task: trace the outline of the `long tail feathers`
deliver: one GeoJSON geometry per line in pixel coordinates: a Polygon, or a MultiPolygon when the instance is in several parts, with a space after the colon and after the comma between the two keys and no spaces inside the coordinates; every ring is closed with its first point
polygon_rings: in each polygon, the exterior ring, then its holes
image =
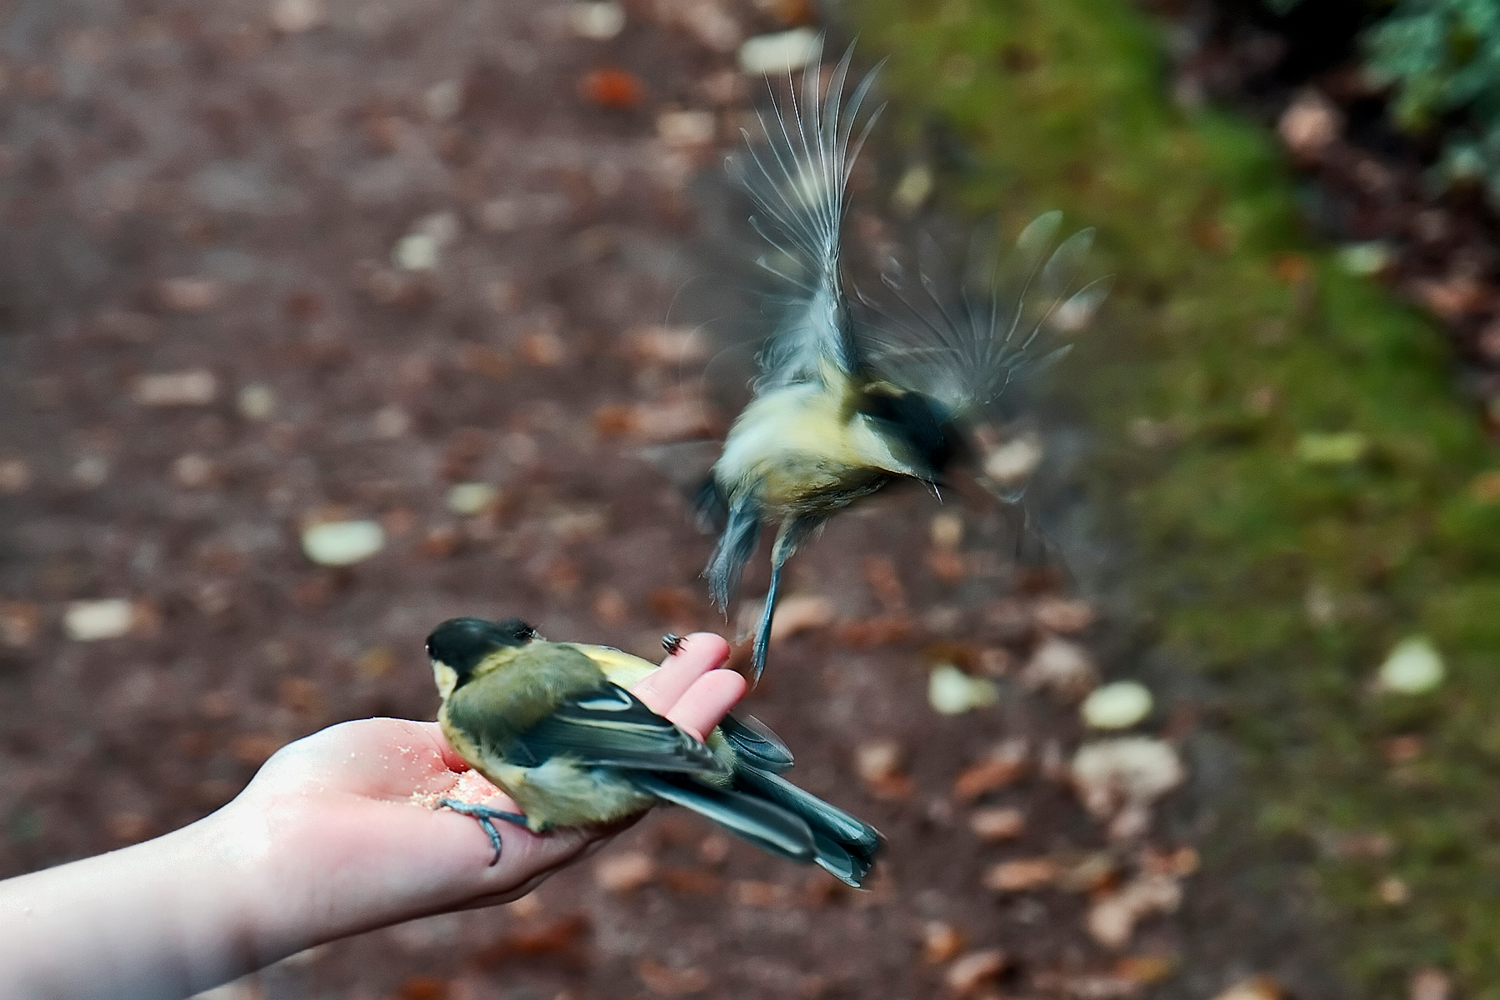
{"type": "Polygon", "coordinates": [[[879,832],[871,825],[813,795],[782,777],[743,764],[736,768],[736,782],[799,817],[813,832],[817,854],[814,860],[831,873],[852,886],[859,887],[872,866],[882,842],[879,832]]]}
{"type": "Polygon", "coordinates": [[[750,222],[775,251],[760,264],[786,284],[785,310],[777,331],[760,354],[760,388],[816,379],[826,359],[851,376],[859,370],[859,359],[841,279],[839,250],[848,181],[853,164],[880,109],[867,116],[855,134],[861,105],[873,86],[879,67],[862,78],[845,101],[843,93],[853,52],[852,46],[836,66],[824,97],[820,97],[821,65],[814,59],[804,71],[799,99],[795,81],[786,100],[772,98],[769,109],[759,114],[763,141],[757,142],[746,132],[746,152],[730,161],[730,173],[750,195],[756,208],[750,222]]]}
{"type": "Polygon", "coordinates": [[[636,785],[665,801],[683,806],[717,823],[729,832],[774,855],[798,862],[816,861],[818,853],[814,835],[805,821],[792,812],[756,796],[737,791],[718,789],[687,779],[672,780],[658,775],[637,773],[630,776],[636,785]]]}

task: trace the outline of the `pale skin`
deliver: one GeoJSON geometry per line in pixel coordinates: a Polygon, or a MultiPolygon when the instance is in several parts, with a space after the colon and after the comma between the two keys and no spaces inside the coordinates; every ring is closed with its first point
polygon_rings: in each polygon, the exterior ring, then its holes
{"type": "MultiPolygon", "coordinates": [[[[488,837],[474,819],[412,801],[447,793],[468,769],[434,724],[394,719],[368,719],[340,724],[290,744],[273,756],[238,797],[214,814],[162,837],[114,852],[0,882],[0,997],[174,999],[213,987],[314,945],[419,917],[513,901],[618,832],[621,827],[560,829],[541,835],[501,822],[502,855],[495,865],[488,837]]],[[[649,707],[700,738],[745,694],[746,682],[727,668],[728,644],[716,634],[694,633],[633,691],[649,707]]],[[[498,790],[485,803],[510,812],[518,807],[498,790]]]]}

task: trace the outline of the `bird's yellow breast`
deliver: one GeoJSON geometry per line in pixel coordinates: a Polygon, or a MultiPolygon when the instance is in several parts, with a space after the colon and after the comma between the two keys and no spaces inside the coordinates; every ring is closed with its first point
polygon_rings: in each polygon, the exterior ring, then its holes
{"type": "Polygon", "coordinates": [[[714,474],[719,484],[733,494],[745,483],[758,483],[760,500],[770,514],[794,513],[807,497],[860,489],[877,474],[914,475],[913,467],[896,456],[865,415],[849,411],[842,392],[817,383],[801,383],[777,389],[753,399],[732,425],[714,474]]]}

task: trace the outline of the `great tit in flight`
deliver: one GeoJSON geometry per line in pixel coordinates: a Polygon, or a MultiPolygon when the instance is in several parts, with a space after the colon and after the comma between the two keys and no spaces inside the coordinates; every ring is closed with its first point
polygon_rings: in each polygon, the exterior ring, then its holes
{"type": "Polygon", "coordinates": [[[502,845],[493,821],[502,819],[538,833],[556,827],[608,824],[641,813],[661,801],[684,806],[770,853],[794,861],[816,863],[851,886],[859,886],[871,868],[882,838],[872,826],[804,791],[780,776],[793,765],[792,755],[773,733],[755,720],[727,715],[702,743],[647,707],[629,689],[658,668],[652,663],[608,646],[546,641],[528,624],[515,618],[495,622],[466,616],[441,623],[428,637],[427,648],[442,702],[437,719],[454,750],[479,772],[511,796],[522,811],[513,813],[448,798],[441,804],[480,820],[499,860],[502,845]]]}
{"type": "Polygon", "coordinates": [[[716,605],[727,611],[746,563],[755,552],[764,522],[776,524],[770,580],[753,647],[753,678],[762,675],[784,564],[799,546],[839,510],[897,480],[916,480],[936,492],[946,469],[972,452],[967,432],[1013,379],[1059,358],[1067,347],[1034,358],[1028,350],[1045,328],[1078,329],[1086,322],[1108,290],[1102,279],[1075,290],[1074,281],[1092,240],[1092,229],[1076,233],[1052,250],[1061,213],[1046,213],[1025,229],[1009,259],[976,282],[949,272],[925,246],[914,283],[894,264],[884,276],[888,301],[860,296],[856,313],[845,290],[840,245],[850,172],[878,111],[858,125],[861,106],[874,84],[878,68],[863,77],[844,100],[852,48],[836,66],[820,98],[821,69],[814,60],[804,72],[799,99],[795,89],[760,114],[761,140],[745,135],[746,150],[730,162],[730,172],[754,203],[751,223],[773,251],[759,262],[783,285],[779,320],[758,355],[753,397],[733,423],[712,472],[693,500],[701,524],[720,533],[705,572],[716,605]]]}

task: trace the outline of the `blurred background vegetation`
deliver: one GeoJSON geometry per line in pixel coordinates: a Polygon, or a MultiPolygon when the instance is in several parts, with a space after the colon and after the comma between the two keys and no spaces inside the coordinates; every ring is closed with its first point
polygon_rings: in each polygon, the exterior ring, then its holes
{"type": "MultiPolygon", "coordinates": [[[[962,137],[967,158],[948,167],[967,209],[1003,212],[1012,224],[1052,205],[1101,228],[1100,243],[1118,277],[1106,334],[1081,345],[1088,358],[1059,377],[1061,392],[1092,420],[1099,436],[1088,481],[1134,547],[1118,588],[1133,610],[1138,640],[1215,679],[1259,792],[1253,823],[1267,842],[1309,859],[1327,906],[1326,927],[1360,996],[1404,996],[1408,970],[1426,963],[1456,970],[1462,995],[1500,998],[1500,798],[1493,793],[1500,762],[1500,472],[1480,414],[1454,390],[1450,351],[1434,324],[1306,234],[1292,172],[1270,129],[1224,108],[1173,103],[1160,29],[1129,3],[1112,0],[873,0],[861,13],[878,49],[891,52],[890,85],[902,101],[908,138],[917,139],[935,117],[962,137]],[[1420,693],[1399,694],[1380,682],[1379,667],[1404,639],[1438,652],[1447,680],[1420,693]]],[[[1359,44],[1371,74],[1390,85],[1391,112],[1403,128],[1438,131],[1440,170],[1500,181],[1488,149],[1500,116],[1500,8],[1481,0],[1413,0],[1373,14],[1359,44]]]]}

